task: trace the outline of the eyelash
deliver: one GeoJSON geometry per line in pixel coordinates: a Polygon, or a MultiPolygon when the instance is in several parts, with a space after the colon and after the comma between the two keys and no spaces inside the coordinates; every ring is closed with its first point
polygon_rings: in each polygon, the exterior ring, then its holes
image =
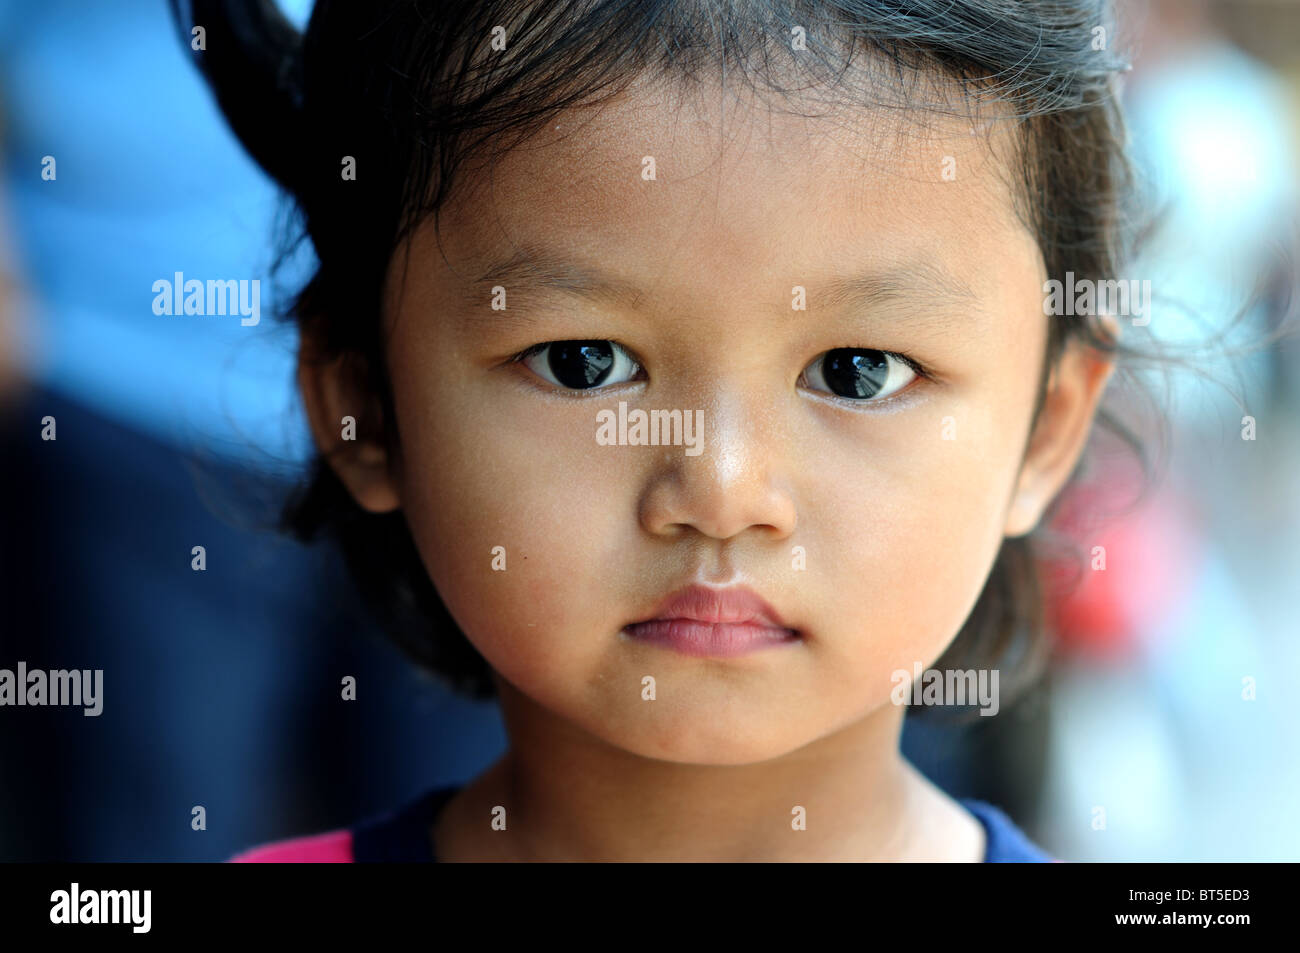
{"type": "MultiPolygon", "coordinates": [[[[915,385],[910,382],[902,390],[878,400],[856,400],[832,394],[818,392],[818,396],[854,408],[876,408],[890,406],[897,402],[910,399],[915,385]]],[[[854,350],[872,350],[896,359],[913,371],[920,379],[930,382],[937,380],[928,367],[906,353],[879,349],[862,345],[852,344],[837,347],[854,350]]],[[[519,364],[553,344],[561,341],[547,341],[535,344],[512,356],[506,361],[508,365],[519,364]]],[[[601,388],[582,389],[556,388],[548,382],[539,382],[550,392],[558,392],[568,395],[581,395],[601,390],[601,388]]],[[[623,349],[637,364],[643,372],[645,364],[630,348],[612,339],[603,339],[623,349]]]]}

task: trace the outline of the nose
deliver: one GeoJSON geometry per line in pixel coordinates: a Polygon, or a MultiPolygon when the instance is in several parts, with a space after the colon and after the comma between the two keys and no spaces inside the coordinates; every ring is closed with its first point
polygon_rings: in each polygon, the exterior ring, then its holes
{"type": "Polygon", "coordinates": [[[670,537],[692,531],[724,541],[751,529],[774,541],[787,538],[795,531],[796,506],[784,478],[784,447],[780,434],[757,424],[759,415],[737,411],[725,412],[716,409],[704,412],[703,452],[695,456],[680,454],[666,455],[650,479],[640,499],[639,520],[644,530],[654,535],[670,537]]]}

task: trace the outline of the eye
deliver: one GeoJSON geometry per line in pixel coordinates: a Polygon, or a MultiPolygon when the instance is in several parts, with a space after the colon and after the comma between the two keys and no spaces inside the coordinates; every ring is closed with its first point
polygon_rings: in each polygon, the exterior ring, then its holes
{"type": "Polygon", "coordinates": [[[611,341],[601,340],[574,340],[553,342],[537,345],[520,355],[518,360],[549,383],[569,389],[593,389],[602,385],[623,383],[634,378],[641,368],[623,348],[611,341]]]}
{"type": "Polygon", "coordinates": [[[825,352],[804,370],[803,379],[812,390],[823,390],[845,399],[864,401],[892,396],[918,376],[917,368],[906,358],[894,353],[862,348],[838,348],[825,352]]]}

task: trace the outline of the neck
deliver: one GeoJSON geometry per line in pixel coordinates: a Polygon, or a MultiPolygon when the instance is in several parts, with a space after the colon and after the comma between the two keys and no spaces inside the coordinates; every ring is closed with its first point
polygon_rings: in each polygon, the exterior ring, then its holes
{"type": "Polygon", "coordinates": [[[725,766],[674,763],[635,755],[584,732],[497,680],[511,750],[458,797],[462,804],[435,837],[445,842],[457,841],[448,852],[497,859],[587,861],[787,861],[939,859],[945,848],[973,860],[970,840],[949,835],[978,826],[955,819],[954,805],[904,760],[897,747],[905,708],[888,704],[849,726],[787,754],[756,764],[725,766]],[[488,820],[496,804],[507,808],[506,831],[490,831],[488,820]],[[804,830],[793,824],[800,812],[806,816],[804,830]]]}

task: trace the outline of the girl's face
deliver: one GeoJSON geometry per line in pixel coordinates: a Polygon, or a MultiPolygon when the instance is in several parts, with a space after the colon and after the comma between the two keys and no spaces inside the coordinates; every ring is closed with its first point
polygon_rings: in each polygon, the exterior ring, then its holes
{"type": "Polygon", "coordinates": [[[1104,374],[1067,371],[1044,413],[1047,430],[1025,452],[1046,342],[1042,262],[1033,238],[1015,218],[1006,177],[988,145],[1001,141],[957,120],[920,127],[882,112],[847,126],[842,117],[796,118],[723,93],[684,102],[640,84],[614,104],[560,116],[538,137],[480,171],[443,216],[441,250],[429,223],[413,237],[409,269],[398,251],[390,275],[387,335],[402,455],[344,476],[367,509],[402,508],[434,584],[471,642],[519,695],[589,734],[640,756],[687,763],[744,764],[783,755],[891,705],[892,673],[931,665],[956,635],[978,597],[1005,534],[1027,533],[1076,460],[1104,374]],[[657,614],[665,598],[690,585],[749,587],[797,637],[734,657],[689,655],[625,631],[657,614]],[[679,411],[703,422],[696,446],[617,444],[620,403],[626,411],[679,411]],[[539,344],[571,341],[612,343],[552,348],[513,360],[539,344]]]}

